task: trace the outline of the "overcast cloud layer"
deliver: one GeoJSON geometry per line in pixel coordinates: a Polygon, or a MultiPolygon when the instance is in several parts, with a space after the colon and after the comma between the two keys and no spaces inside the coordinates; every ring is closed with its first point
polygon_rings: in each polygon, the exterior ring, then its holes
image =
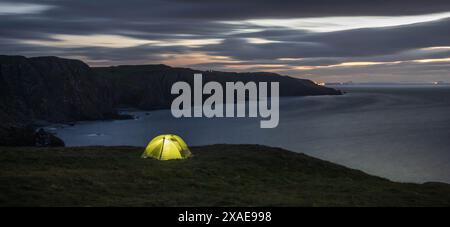
{"type": "Polygon", "coordinates": [[[163,63],[176,66],[232,71],[269,71],[312,79],[319,82],[356,81],[392,81],[415,82],[450,81],[450,1],[398,1],[302,0],[298,1],[252,0],[243,1],[233,0],[222,1],[200,0],[57,0],[28,1],[24,0],[0,0],[0,54],[34,56],[51,55],[81,59],[93,66],[101,66],[125,64],[150,64],[163,63]]]}

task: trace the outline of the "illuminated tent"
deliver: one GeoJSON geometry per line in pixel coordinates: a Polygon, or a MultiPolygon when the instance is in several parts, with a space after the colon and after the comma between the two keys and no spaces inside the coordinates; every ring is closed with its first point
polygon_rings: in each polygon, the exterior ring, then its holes
{"type": "Polygon", "coordinates": [[[150,158],[148,157],[154,158],[160,160],[183,159],[190,157],[192,155],[188,147],[181,137],[176,135],[168,134],[166,135],[161,135],[153,138],[147,146],[143,154],[142,153],[142,158],[150,158]]]}

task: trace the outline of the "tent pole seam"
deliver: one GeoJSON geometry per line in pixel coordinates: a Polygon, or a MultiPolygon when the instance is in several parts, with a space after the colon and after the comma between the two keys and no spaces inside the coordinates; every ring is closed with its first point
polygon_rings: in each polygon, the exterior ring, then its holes
{"type": "Polygon", "coordinates": [[[165,137],[163,137],[163,142],[161,148],[160,155],[159,159],[161,160],[163,151],[164,151],[164,149],[165,137]]]}

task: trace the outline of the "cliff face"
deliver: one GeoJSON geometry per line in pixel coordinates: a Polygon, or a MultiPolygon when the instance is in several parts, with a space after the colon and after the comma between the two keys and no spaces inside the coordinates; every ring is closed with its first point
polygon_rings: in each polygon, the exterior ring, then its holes
{"type": "Polygon", "coordinates": [[[184,81],[193,84],[193,73],[203,73],[204,82],[215,81],[222,83],[240,81],[244,82],[253,81],[280,82],[280,96],[329,95],[341,94],[334,89],[318,86],[310,81],[281,76],[271,73],[244,73],[204,72],[183,68],[174,68],[162,65],[122,66],[115,67],[93,68],[78,60],[71,60],[54,57],[45,57],[27,58],[20,56],[0,56],[0,120],[0,132],[8,127],[23,127],[39,120],[50,122],[66,122],[84,120],[94,120],[118,117],[115,108],[122,106],[138,108],[147,110],[165,108],[169,107],[174,96],[170,94],[172,84],[178,81],[184,81]]]}
{"type": "Polygon", "coordinates": [[[43,120],[51,122],[64,122],[82,120],[88,120],[101,119],[108,115],[115,113],[114,107],[107,88],[107,84],[94,74],[89,66],[80,61],[49,57],[27,58],[19,56],[0,56],[0,95],[1,107],[0,114],[4,120],[3,123],[12,122],[18,124],[27,124],[37,120],[43,120]]]}
{"type": "Polygon", "coordinates": [[[183,81],[188,83],[193,87],[193,74],[198,73],[203,73],[203,82],[216,81],[221,83],[224,87],[226,82],[232,82],[241,81],[245,83],[250,81],[259,82],[271,82],[276,81],[280,82],[280,96],[295,96],[318,95],[337,95],[341,93],[334,89],[319,86],[309,80],[298,79],[271,73],[241,73],[200,71],[184,68],[174,68],[163,65],[143,65],[139,66],[124,66],[97,68],[92,69],[103,79],[110,82],[110,85],[113,90],[113,98],[115,105],[122,106],[134,107],[147,110],[170,107],[171,102],[174,97],[170,93],[172,84],[178,81],[183,81]]]}

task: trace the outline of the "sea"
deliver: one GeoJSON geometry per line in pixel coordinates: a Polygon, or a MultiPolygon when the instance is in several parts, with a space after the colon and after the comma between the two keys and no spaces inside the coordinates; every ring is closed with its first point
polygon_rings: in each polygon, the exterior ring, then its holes
{"type": "Polygon", "coordinates": [[[345,92],[345,95],[333,96],[285,97],[280,99],[280,117],[278,127],[271,129],[260,129],[260,118],[174,118],[169,110],[146,111],[132,110],[123,110],[123,112],[135,115],[135,120],[96,121],[80,122],[72,126],[66,125],[51,125],[46,128],[63,139],[67,146],[135,146],[144,147],[155,136],[168,133],[180,135],[190,146],[196,146],[214,144],[258,144],[282,148],[305,154],[395,181],[420,183],[427,182],[443,182],[450,183],[450,86],[402,85],[367,86],[357,85],[335,87],[345,92]]]}

